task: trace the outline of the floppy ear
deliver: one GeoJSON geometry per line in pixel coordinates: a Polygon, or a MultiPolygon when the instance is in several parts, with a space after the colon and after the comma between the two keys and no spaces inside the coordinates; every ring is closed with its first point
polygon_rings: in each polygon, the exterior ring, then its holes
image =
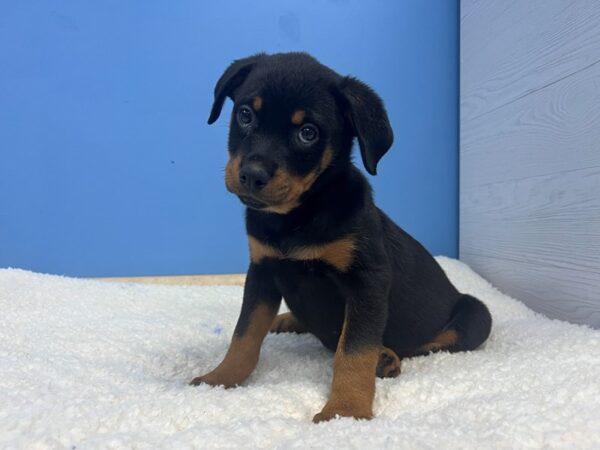
{"type": "Polygon", "coordinates": [[[370,175],[376,175],[377,165],[379,161],[392,145],[393,141],[393,132],[385,108],[381,99],[370,87],[355,78],[347,77],[341,82],[340,91],[355,134],[358,140],[364,166],[370,175]]]}
{"type": "Polygon", "coordinates": [[[259,58],[265,54],[258,54],[253,56],[233,61],[221,76],[216,85],[214,91],[214,99],[210,115],[208,121],[208,125],[213,123],[219,118],[226,96],[232,98],[233,91],[241,85],[248,75],[259,58]]]}

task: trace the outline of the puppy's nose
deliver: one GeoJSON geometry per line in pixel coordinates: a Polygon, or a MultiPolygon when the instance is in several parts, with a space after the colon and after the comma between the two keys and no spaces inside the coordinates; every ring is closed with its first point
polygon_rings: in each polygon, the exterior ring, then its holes
{"type": "Polygon", "coordinates": [[[266,186],[270,179],[270,175],[264,168],[257,164],[248,164],[240,169],[239,178],[240,184],[251,192],[257,192],[261,190],[266,186]]]}

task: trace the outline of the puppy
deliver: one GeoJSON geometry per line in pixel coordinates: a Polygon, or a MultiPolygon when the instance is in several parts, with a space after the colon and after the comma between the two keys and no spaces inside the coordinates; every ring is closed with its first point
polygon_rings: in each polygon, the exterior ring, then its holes
{"type": "Polygon", "coordinates": [[[453,352],[476,349],[488,338],[492,319],[486,306],[474,297],[459,293],[427,250],[375,206],[368,180],[352,163],[351,153],[354,137],[358,141],[362,161],[368,173],[375,175],[379,161],[392,145],[393,133],[382,101],[372,89],[355,78],[341,76],[305,53],[260,54],[233,62],[217,82],[208,124],[217,121],[227,96],[234,102],[229,132],[229,158],[225,173],[226,186],[246,207],[246,222],[251,262],[247,274],[241,311],[228,352],[216,369],[190,382],[233,387],[243,382],[256,367],[262,342],[268,332],[312,332],[325,347],[335,352],[333,378],[329,401],[313,419],[314,423],[340,416],[371,419],[376,377],[396,377],[400,372],[400,359],[442,350],[453,352]],[[283,297],[291,312],[277,315],[283,297]]]}

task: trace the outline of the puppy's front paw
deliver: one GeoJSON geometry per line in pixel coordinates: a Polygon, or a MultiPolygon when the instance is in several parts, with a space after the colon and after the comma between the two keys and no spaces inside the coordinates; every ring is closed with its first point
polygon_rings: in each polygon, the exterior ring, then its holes
{"type": "Polygon", "coordinates": [[[207,384],[211,386],[223,386],[226,388],[236,387],[237,383],[233,382],[225,377],[220,377],[211,372],[205,375],[194,378],[189,384],[190,385],[197,386],[203,384],[207,384]]]}
{"type": "Polygon", "coordinates": [[[201,384],[212,384],[205,381],[205,376],[200,376],[193,379],[193,380],[189,382],[189,385],[197,386],[201,384]]]}
{"type": "Polygon", "coordinates": [[[330,420],[336,418],[336,416],[343,417],[352,417],[356,419],[365,419],[369,420],[373,418],[373,414],[372,411],[350,406],[352,405],[328,405],[323,408],[321,412],[315,415],[312,420],[314,424],[330,420]]]}

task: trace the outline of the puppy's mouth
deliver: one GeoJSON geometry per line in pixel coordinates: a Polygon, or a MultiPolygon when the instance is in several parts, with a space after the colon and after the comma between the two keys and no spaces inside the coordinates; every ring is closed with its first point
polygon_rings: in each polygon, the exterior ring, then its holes
{"type": "Polygon", "coordinates": [[[243,195],[238,195],[239,198],[243,204],[250,208],[259,210],[265,208],[270,205],[263,202],[257,200],[251,197],[243,195]]]}

